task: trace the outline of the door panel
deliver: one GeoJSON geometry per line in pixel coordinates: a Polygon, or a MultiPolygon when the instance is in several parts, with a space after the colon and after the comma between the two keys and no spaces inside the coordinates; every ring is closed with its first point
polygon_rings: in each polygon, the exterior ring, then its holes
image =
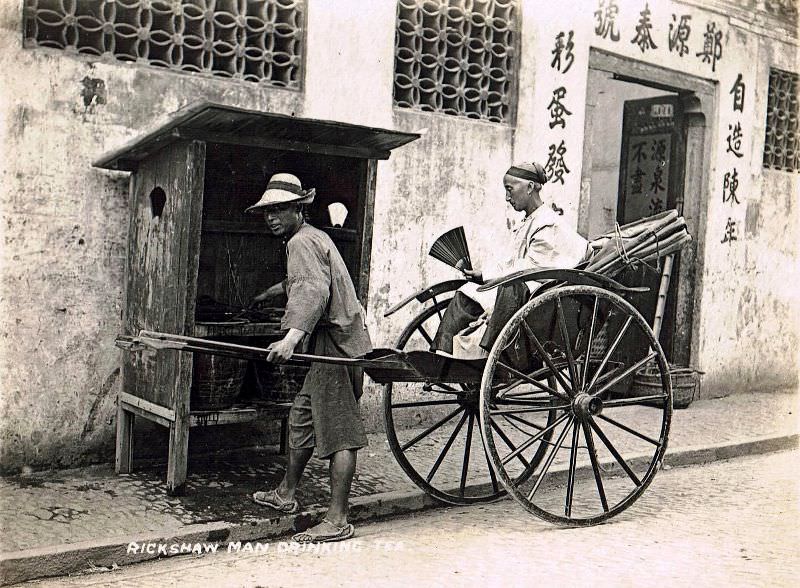
{"type": "MultiPolygon", "coordinates": [[[[142,329],[189,335],[192,329],[197,273],[200,214],[202,206],[205,144],[201,142],[176,142],[142,161],[136,175],[130,206],[129,248],[127,260],[125,334],[136,335],[142,329]]],[[[123,353],[123,390],[138,397],[165,407],[172,407],[176,391],[190,386],[192,355],[175,351],[161,351],[157,354],[123,353]]]]}
{"type": "MultiPolygon", "coordinates": [[[[667,209],[677,209],[682,213],[686,135],[681,98],[674,95],[624,102],[620,176],[617,209],[617,219],[620,224],[625,224],[667,209]]],[[[650,267],[644,266],[626,271],[621,280],[624,284],[649,286],[650,292],[636,296],[632,301],[648,322],[652,325],[655,312],[660,279],[660,265],[651,261],[650,267]]],[[[664,320],[659,339],[668,359],[673,358],[673,340],[679,257],[675,258],[664,320]]],[[[639,356],[642,351],[631,348],[628,353],[639,356]]]]}

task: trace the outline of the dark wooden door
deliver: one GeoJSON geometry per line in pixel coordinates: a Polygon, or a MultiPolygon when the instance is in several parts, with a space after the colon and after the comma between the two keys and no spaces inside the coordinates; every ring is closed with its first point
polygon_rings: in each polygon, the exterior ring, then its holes
{"type": "MultiPolygon", "coordinates": [[[[676,94],[660,97],[624,102],[619,188],[617,208],[617,220],[620,226],[667,209],[682,209],[685,166],[686,131],[680,98],[676,94]]],[[[646,294],[638,295],[633,302],[652,326],[656,308],[661,266],[653,261],[649,266],[627,271],[621,280],[625,283],[648,286],[651,290],[646,294]]],[[[678,266],[679,260],[675,259],[665,315],[659,339],[668,359],[673,357],[673,336],[675,325],[678,266]]]]}

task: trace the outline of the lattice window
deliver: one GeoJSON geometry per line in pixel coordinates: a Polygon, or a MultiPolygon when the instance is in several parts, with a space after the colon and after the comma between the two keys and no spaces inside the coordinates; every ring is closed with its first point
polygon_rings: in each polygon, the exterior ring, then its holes
{"type": "Polygon", "coordinates": [[[178,70],[266,83],[275,86],[299,89],[301,81],[305,0],[25,0],[25,47],[50,47],[125,61],[131,61],[178,70]]]}
{"type": "Polygon", "coordinates": [[[398,0],[395,54],[394,102],[396,106],[498,122],[511,122],[511,99],[516,71],[516,46],[518,31],[518,10],[515,0],[398,0]]]}
{"type": "Polygon", "coordinates": [[[766,129],[763,163],[764,167],[788,171],[800,171],[800,136],[798,136],[798,75],[777,69],[770,69],[766,129]]]}

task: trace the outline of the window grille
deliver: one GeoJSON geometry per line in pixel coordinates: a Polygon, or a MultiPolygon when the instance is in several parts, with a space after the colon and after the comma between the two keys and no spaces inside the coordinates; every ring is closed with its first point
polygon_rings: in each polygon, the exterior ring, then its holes
{"type": "Polygon", "coordinates": [[[264,83],[274,86],[299,89],[301,82],[304,0],[25,0],[24,25],[26,47],[49,47],[112,59],[141,63],[187,72],[194,72],[264,83]]]}
{"type": "Polygon", "coordinates": [[[798,74],[771,68],[769,78],[769,87],[768,91],[766,131],[763,162],[763,167],[794,172],[800,170],[800,151],[798,143],[798,74]]]}
{"type": "Polygon", "coordinates": [[[515,74],[518,27],[518,11],[515,0],[398,0],[395,52],[394,101],[396,106],[497,122],[511,122],[511,96],[515,74]]]}

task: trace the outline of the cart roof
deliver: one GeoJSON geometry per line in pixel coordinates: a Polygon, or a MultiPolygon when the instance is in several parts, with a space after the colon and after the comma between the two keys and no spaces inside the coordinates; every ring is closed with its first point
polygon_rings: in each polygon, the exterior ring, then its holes
{"type": "Polygon", "coordinates": [[[280,114],[249,110],[204,101],[186,107],[173,114],[166,123],[149,132],[102,156],[93,163],[95,167],[124,171],[135,171],[140,161],[176,140],[198,140],[220,143],[372,159],[388,159],[391,150],[419,138],[420,134],[369,127],[333,121],[305,119],[280,114]]]}

